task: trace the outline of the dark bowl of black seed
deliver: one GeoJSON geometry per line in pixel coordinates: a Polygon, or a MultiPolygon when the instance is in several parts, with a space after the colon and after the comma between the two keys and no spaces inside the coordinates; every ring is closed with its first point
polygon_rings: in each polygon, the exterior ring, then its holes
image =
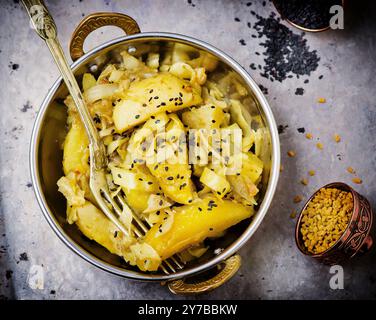
{"type": "Polygon", "coordinates": [[[273,0],[273,3],[282,18],[294,26],[302,30],[310,32],[318,32],[328,30],[330,27],[330,21],[333,15],[330,11],[330,7],[337,5],[344,6],[344,0],[273,0]]]}

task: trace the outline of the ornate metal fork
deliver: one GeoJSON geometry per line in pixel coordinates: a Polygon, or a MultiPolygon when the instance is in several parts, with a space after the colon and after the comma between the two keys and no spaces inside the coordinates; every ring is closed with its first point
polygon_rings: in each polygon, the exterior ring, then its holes
{"type": "MultiPolygon", "coordinates": [[[[149,230],[152,225],[148,222],[144,223],[128,206],[122,194],[120,193],[113,197],[111,196],[106,178],[107,168],[107,160],[105,147],[100,138],[98,132],[92,119],[74,75],[68,64],[57,36],[57,29],[53,19],[42,0],[22,0],[35,30],[38,34],[46,43],[57,65],[67,87],[74,101],[84,126],[89,139],[90,161],[90,188],[99,207],[110,220],[115,224],[118,229],[126,235],[130,235],[128,231],[118,218],[126,211],[132,215],[133,219],[132,230],[136,236],[141,237],[149,230]]],[[[172,257],[164,261],[160,268],[166,273],[176,272],[176,269],[182,269],[184,264],[176,257],[172,257]]]]}

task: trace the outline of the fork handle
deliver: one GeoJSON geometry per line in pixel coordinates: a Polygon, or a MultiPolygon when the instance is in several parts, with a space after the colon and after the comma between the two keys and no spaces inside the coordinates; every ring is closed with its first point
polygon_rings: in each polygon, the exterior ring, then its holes
{"type": "Polygon", "coordinates": [[[42,0],[22,0],[30,18],[33,26],[38,35],[45,41],[55,61],[67,87],[74,101],[82,122],[84,124],[90,143],[91,150],[95,167],[99,169],[105,166],[106,162],[104,146],[98,134],[98,132],[92,119],[74,75],[68,64],[57,36],[57,31],[56,24],[42,0]]]}

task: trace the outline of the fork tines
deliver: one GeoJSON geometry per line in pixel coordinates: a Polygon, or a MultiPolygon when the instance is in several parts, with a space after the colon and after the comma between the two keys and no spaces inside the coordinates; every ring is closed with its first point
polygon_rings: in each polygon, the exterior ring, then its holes
{"type": "MultiPolygon", "coordinates": [[[[119,192],[113,199],[108,193],[106,197],[106,192],[104,192],[106,200],[110,198],[108,201],[114,209],[116,213],[120,216],[123,210],[128,210],[132,213],[133,221],[132,226],[132,230],[137,237],[141,237],[146,234],[147,231],[152,227],[152,223],[146,220],[145,223],[141,220],[139,216],[132,211],[128,206],[121,192],[119,192]]],[[[160,267],[163,272],[167,274],[171,272],[175,273],[178,269],[179,270],[183,269],[184,265],[183,260],[179,259],[177,255],[175,255],[163,261],[160,267]]],[[[120,225],[121,223],[119,220],[118,222],[120,225]]]]}

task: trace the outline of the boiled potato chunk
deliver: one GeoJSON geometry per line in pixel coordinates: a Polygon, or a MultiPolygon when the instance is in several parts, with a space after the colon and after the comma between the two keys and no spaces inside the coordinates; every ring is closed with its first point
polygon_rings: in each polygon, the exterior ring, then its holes
{"type": "Polygon", "coordinates": [[[63,168],[65,175],[72,171],[79,173],[89,173],[89,162],[88,164],[89,156],[89,143],[88,138],[86,134],[84,126],[78,118],[74,117],[72,123],[72,125],[67,135],[64,143],[63,160],[63,168]]]}
{"type": "Polygon", "coordinates": [[[252,207],[247,207],[241,204],[226,200],[219,200],[213,196],[208,196],[203,199],[199,199],[195,202],[191,204],[175,208],[173,223],[167,232],[160,234],[161,224],[155,224],[147,233],[143,241],[148,244],[156,250],[162,259],[166,259],[179,252],[187,248],[202,242],[205,238],[215,236],[219,234],[230,227],[251,216],[253,212],[252,207]]]}
{"type": "Polygon", "coordinates": [[[189,82],[181,79],[169,73],[162,73],[153,77],[132,83],[125,94],[125,99],[122,100],[115,106],[113,116],[115,126],[118,132],[122,132],[139,124],[144,122],[152,116],[158,113],[167,111],[172,112],[197,104],[201,103],[202,99],[196,89],[191,86],[189,82]]]}
{"type": "Polygon", "coordinates": [[[127,248],[131,242],[131,240],[123,235],[117,228],[102,212],[89,202],[86,202],[83,206],[77,208],[77,217],[76,224],[83,234],[88,238],[95,241],[113,253],[123,257],[123,253],[127,248]]]}
{"type": "Polygon", "coordinates": [[[143,165],[135,165],[131,170],[120,168],[115,167],[111,170],[113,178],[115,184],[121,186],[125,194],[127,203],[135,212],[139,214],[143,212],[148,206],[148,202],[150,195],[155,194],[159,192],[159,186],[156,178],[150,174],[147,168],[143,165]]]}
{"type": "Polygon", "coordinates": [[[191,108],[191,110],[187,111],[182,114],[182,120],[185,125],[192,129],[206,129],[219,128],[224,121],[225,117],[224,113],[221,108],[208,104],[209,105],[204,105],[198,108],[191,108]]]}

